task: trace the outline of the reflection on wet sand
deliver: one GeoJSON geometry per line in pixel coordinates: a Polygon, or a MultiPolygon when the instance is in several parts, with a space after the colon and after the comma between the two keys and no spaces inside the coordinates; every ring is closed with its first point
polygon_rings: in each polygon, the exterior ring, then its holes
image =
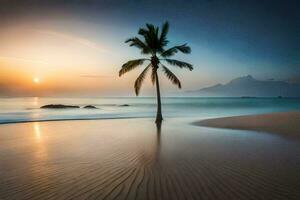
{"type": "Polygon", "coordinates": [[[170,120],[165,122],[160,126],[154,126],[151,120],[143,119],[125,120],[81,121],[32,123],[0,126],[0,133],[0,140],[2,144],[0,148],[0,199],[150,199],[200,199],[227,200],[238,199],[298,199],[300,186],[297,177],[300,176],[298,168],[300,160],[297,156],[300,152],[299,144],[280,138],[267,135],[225,132],[216,130],[196,127],[170,120]]]}
{"type": "Polygon", "coordinates": [[[41,133],[40,129],[39,122],[34,122],[33,124],[34,126],[34,130],[36,142],[40,142],[41,138],[41,133]]]}
{"type": "Polygon", "coordinates": [[[154,148],[156,152],[155,155],[157,161],[159,161],[160,157],[161,149],[161,133],[162,123],[156,123],[156,146],[154,148]]]}

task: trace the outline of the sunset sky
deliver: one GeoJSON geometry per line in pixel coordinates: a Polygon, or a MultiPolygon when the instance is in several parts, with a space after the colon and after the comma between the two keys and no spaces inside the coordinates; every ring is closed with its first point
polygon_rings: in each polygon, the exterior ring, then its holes
{"type": "MultiPolygon", "coordinates": [[[[250,74],[259,79],[271,79],[300,81],[299,20],[299,3],[295,1],[250,1],[243,3],[234,0],[222,1],[213,0],[193,1],[176,0],[172,2],[168,1],[133,0],[109,1],[54,0],[54,1],[25,0],[21,2],[16,0],[0,0],[0,96],[100,96],[121,95],[130,96],[134,95],[133,85],[134,81],[141,69],[127,74],[123,78],[118,78],[118,72],[122,64],[128,60],[143,57],[137,49],[131,48],[123,42],[128,38],[137,34],[138,28],[146,23],[152,23],[160,25],[167,19],[170,23],[169,39],[172,45],[187,43],[192,47],[192,55],[178,55],[177,58],[192,63],[195,68],[192,72],[173,68],[175,74],[182,80],[183,90],[197,89],[219,83],[223,83],[237,77],[250,74]]],[[[162,93],[175,95],[178,89],[162,78],[162,93]]],[[[142,89],[142,95],[151,95],[154,91],[149,79],[142,89]]]]}

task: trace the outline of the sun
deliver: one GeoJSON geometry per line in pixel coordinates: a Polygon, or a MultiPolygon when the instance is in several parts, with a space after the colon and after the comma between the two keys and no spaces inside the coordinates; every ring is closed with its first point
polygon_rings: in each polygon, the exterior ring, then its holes
{"type": "Polygon", "coordinates": [[[39,84],[40,83],[40,79],[36,77],[34,79],[33,77],[33,81],[35,84],[39,84]]]}

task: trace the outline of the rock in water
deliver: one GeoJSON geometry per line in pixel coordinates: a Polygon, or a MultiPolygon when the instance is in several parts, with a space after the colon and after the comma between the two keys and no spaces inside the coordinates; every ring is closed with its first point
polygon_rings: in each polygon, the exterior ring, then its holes
{"type": "Polygon", "coordinates": [[[44,109],[62,109],[77,108],[81,108],[78,106],[69,105],[57,104],[48,104],[50,105],[45,105],[39,108],[44,109]]]}
{"type": "Polygon", "coordinates": [[[127,104],[124,104],[120,105],[120,107],[126,107],[130,105],[127,104]]]}
{"type": "Polygon", "coordinates": [[[88,106],[84,106],[83,108],[88,109],[98,109],[98,108],[92,105],[86,105],[88,106]]]}

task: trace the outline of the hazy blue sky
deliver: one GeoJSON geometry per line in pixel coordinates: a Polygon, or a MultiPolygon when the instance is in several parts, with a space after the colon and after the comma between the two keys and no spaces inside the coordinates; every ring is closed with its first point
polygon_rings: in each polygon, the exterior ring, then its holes
{"type": "MultiPolygon", "coordinates": [[[[26,62],[26,66],[33,69],[34,73],[32,76],[46,76],[44,71],[50,68],[56,69],[54,59],[59,60],[57,56],[47,57],[53,49],[58,54],[58,46],[53,47],[50,39],[35,40],[29,30],[49,36],[76,42],[82,45],[99,50],[99,61],[96,53],[84,50],[73,52],[74,48],[70,46],[72,54],[82,63],[75,68],[83,69],[86,62],[86,70],[80,70],[79,74],[82,79],[92,79],[90,75],[103,78],[102,82],[105,86],[112,82],[118,81],[121,83],[114,83],[109,92],[103,88],[99,94],[121,93],[126,94],[133,91],[129,86],[133,85],[135,74],[125,77],[120,81],[115,77],[122,63],[129,59],[140,57],[138,50],[128,48],[124,41],[128,37],[136,35],[138,27],[142,26],[147,22],[160,25],[167,19],[171,24],[169,36],[172,44],[188,43],[192,48],[192,54],[188,56],[180,56],[176,57],[191,62],[196,69],[191,73],[174,70],[182,80],[184,89],[188,90],[204,87],[219,82],[223,83],[235,77],[250,74],[257,78],[261,79],[300,80],[300,37],[299,1],[267,1],[263,0],[257,1],[252,0],[246,1],[227,0],[221,1],[214,0],[190,1],[178,0],[172,1],[142,0],[138,1],[90,0],[53,0],[49,1],[35,0],[26,1],[8,0],[0,0],[1,4],[0,10],[1,20],[0,40],[4,45],[0,46],[0,67],[17,66],[8,60],[18,60],[18,66],[22,66],[21,62],[26,62]],[[41,71],[36,63],[42,61],[47,62],[41,71]],[[34,42],[34,51],[29,46],[34,42]],[[32,50],[27,52],[26,47],[32,50]]],[[[15,82],[2,79],[0,83],[3,92],[9,90],[12,94],[19,91],[10,89],[11,85],[15,82]]],[[[59,54],[72,59],[72,55],[67,55],[68,51],[64,48],[59,54]]],[[[175,91],[175,87],[165,83],[166,91],[175,91]]],[[[75,92],[71,86],[61,91],[75,92]]],[[[96,87],[88,88],[82,88],[93,93],[96,87]]],[[[145,86],[146,93],[151,90],[150,84],[145,86]]],[[[73,64],[64,60],[64,66],[73,64]]],[[[56,92],[61,89],[51,88],[56,92]]],[[[62,48],[66,47],[62,44],[62,48]]]]}

